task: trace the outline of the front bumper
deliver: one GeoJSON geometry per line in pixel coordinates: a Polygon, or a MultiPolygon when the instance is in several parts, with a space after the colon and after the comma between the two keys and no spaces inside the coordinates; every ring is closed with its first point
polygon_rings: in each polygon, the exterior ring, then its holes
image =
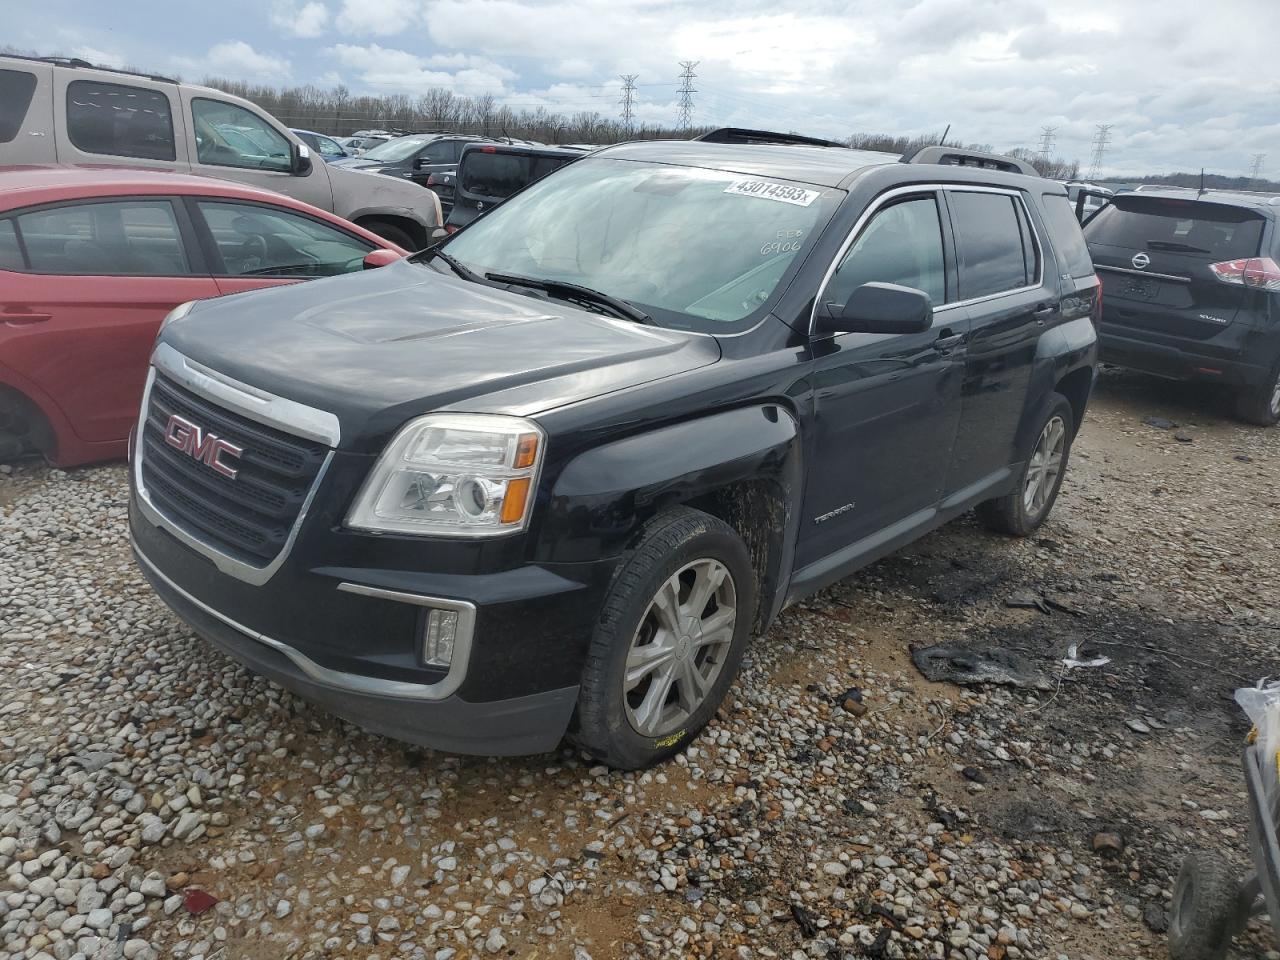
{"type": "Polygon", "coordinates": [[[497,756],[536,753],[553,749],[566,731],[575,705],[583,660],[612,570],[612,560],[589,564],[490,563],[469,554],[472,563],[459,570],[450,552],[430,543],[409,543],[403,538],[362,537],[324,524],[325,509],[302,526],[298,540],[267,582],[254,584],[217,569],[209,559],[146,517],[134,491],[130,504],[130,531],[139,566],[160,597],[202,637],[248,667],[314,703],[369,730],[404,741],[454,752],[497,756]],[[450,669],[423,666],[418,650],[426,608],[451,604],[472,609],[469,643],[458,642],[450,669]]]}
{"type": "Polygon", "coordinates": [[[498,756],[532,754],[552,750],[563,736],[577,699],[577,686],[477,704],[452,694],[436,701],[395,695],[393,687],[368,676],[328,670],[283,643],[249,629],[208,606],[170,580],[134,546],[142,570],[160,598],[204,639],[243,665],[310,702],[369,731],[399,740],[458,753],[498,756]]]}

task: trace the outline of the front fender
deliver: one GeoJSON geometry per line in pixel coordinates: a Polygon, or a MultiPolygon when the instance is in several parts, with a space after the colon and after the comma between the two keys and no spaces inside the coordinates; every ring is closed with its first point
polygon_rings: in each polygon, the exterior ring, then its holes
{"type": "Polygon", "coordinates": [[[744,535],[753,554],[769,556],[768,569],[762,571],[761,605],[772,613],[772,588],[789,577],[801,483],[801,448],[798,423],[790,411],[780,404],[764,404],[738,408],[671,425],[604,444],[584,452],[565,465],[554,484],[536,545],[537,559],[543,562],[578,562],[617,556],[632,542],[645,522],[661,510],[676,504],[704,505],[739,529],[754,521],[767,535],[768,543],[754,543],[752,535],[744,535]]]}

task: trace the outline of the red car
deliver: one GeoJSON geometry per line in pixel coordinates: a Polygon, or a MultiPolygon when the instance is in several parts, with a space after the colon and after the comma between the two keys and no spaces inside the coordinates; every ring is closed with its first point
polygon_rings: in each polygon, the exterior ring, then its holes
{"type": "Polygon", "coordinates": [[[408,252],[343,219],[280,194],[211,178],[115,167],[15,166],[0,169],[0,462],[35,450],[60,467],[123,456],[137,414],[153,341],[165,314],[182,302],[379,266],[408,252]]]}

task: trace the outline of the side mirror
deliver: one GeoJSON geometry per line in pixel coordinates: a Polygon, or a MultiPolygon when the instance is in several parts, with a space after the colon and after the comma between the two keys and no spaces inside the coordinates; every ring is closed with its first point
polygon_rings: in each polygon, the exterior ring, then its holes
{"type": "Polygon", "coordinates": [[[412,166],[416,170],[421,170],[425,163],[425,157],[418,157],[414,159],[412,166]]]}
{"type": "Polygon", "coordinates": [[[309,147],[304,144],[299,143],[293,145],[292,152],[291,173],[296,176],[306,176],[312,171],[312,160],[309,147]]]}
{"type": "Polygon", "coordinates": [[[816,318],[815,333],[819,335],[830,335],[848,332],[887,334],[907,334],[927,331],[932,323],[932,301],[924,291],[891,283],[871,282],[857,287],[844,305],[833,303],[822,303],[816,318]]]}
{"type": "Polygon", "coordinates": [[[372,251],[365,255],[363,259],[363,269],[368,270],[389,265],[401,259],[402,255],[395,252],[395,251],[383,248],[379,248],[372,251]]]}

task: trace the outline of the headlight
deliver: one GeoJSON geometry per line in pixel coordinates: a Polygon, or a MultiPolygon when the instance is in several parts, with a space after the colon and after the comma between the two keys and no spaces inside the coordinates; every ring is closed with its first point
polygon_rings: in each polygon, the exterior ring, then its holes
{"type": "Polygon", "coordinates": [[[401,429],[373,467],[345,521],[348,527],[371,531],[459,537],[491,536],[519,531],[525,527],[534,497],[537,475],[545,445],[545,433],[533,422],[520,418],[480,414],[432,414],[413,420],[401,429]]]}
{"type": "Polygon", "coordinates": [[[164,317],[157,332],[157,336],[171,322],[185,317],[195,305],[197,301],[194,300],[185,302],[175,307],[164,317]]]}

